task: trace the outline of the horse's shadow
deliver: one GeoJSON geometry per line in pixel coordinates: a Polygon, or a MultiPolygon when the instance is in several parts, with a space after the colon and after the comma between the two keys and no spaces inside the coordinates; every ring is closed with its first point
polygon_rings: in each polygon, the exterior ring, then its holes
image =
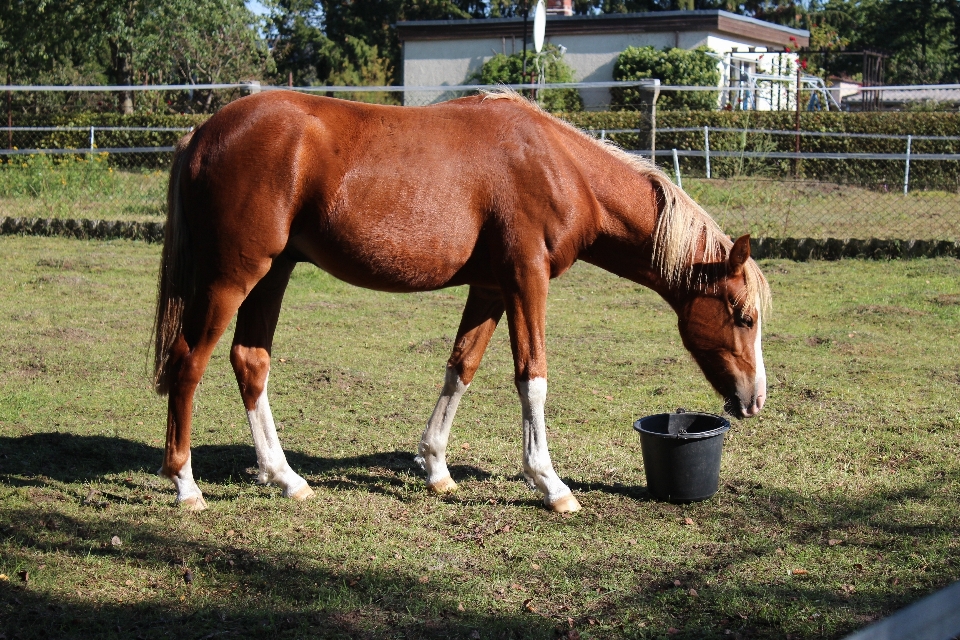
{"type": "MultiPolygon", "coordinates": [[[[0,481],[10,485],[33,486],[47,484],[47,480],[82,484],[102,482],[110,476],[137,473],[155,473],[162,459],[163,448],[120,437],[49,432],[13,437],[0,437],[0,481]]],[[[358,490],[391,495],[400,499],[411,486],[421,484],[423,474],[412,452],[395,450],[340,457],[315,456],[290,449],[286,454],[291,467],[306,478],[313,486],[338,490],[358,490]]],[[[232,484],[256,481],[256,456],[252,445],[231,444],[227,445],[201,445],[192,448],[193,469],[199,481],[214,491],[232,484]]],[[[573,491],[580,493],[595,492],[618,495],[640,501],[652,500],[645,487],[570,479],[567,483],[573,491]]],[[[492,473],[473,465],[453,464],[450,468],[451,475],[456,482],[491,479],[492,473]]],[[[523,481],[519,474],[515,479],[523,481]]]]}
{"type": "MultiPolygon", "coordinates": [[[[162,460],[163,448],[119,437],[77,435],[68,433],[50,432],[15,437],[0,437],[0,479],[7,484],[29,486],[43,484],[50,480],[66,483],[98,483],[109,476],[142,472],[155,473],[162,460]]],[[[291,466],[315,486],[337,489],[355,489],[394,494],[415,479],[419,482],[422,473],[413,453],[405,451],[376,452],[342,457],[314,456],[290,449],[286,455],[291,466]]],[[[192,448],[193,470],[201,483],[219,485],[256,480],[256,455],[252,445],[200,445],[192,448]]],[[[488,479],[491,474],[475,466],[459,464],[449,467],[455,481],[488,479]]]]}
{"type": "Polygon", "coordinates": [[[620,483],[609,484],[601,482],[581,481],[570,479],[565,482],[574,493],[586,493],[595,491],[607,494],[623,496],[641,502],[647,502],[655,500],[648,491],[646,486],[628,485],[620,483]]]}

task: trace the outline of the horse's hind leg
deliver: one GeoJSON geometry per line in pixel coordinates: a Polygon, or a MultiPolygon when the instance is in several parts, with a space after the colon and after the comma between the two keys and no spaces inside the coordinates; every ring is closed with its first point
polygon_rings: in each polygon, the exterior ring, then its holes
{"type": "Polygon", "coordinates": [[[275,259],[269,272],[258,282],[239,309],[235,334],[230,356],[246,411],[257,454],[260,483],[277,485],[283,489],[283,496],[303,500],[314,494],[305,480],[291,469],[281,447],[267,396],[267,387],[273,338],[279,315],[283,295],[295,263],[282,256],[275,259]]]}
{"type": "Polygon", "coordinates": [[[213,350],[243,298],[243,291],[227,285],[212,284],[203,289],[204,293],[197,296],[195,304],[184,319],[180,334],[170,352],[169,368],[171,380],[168,397],[168,418],[164,461],[159,473],[173,481],[178,491],[177,502],[187,509],[202,510],[207,506],[193,477],[190,452],[190,436],[192,421],[192,408],[194,393],[207,366],[213,350]]]}
{"type": "Polygon", "coordinates": [[[418,448],[419,454],[417,460],[427,473],[427,487],[438,494],[454,491],[457,485],[451,477],[447,468],[445,454],[451,426],[460,401],[480,364],[484,352],[504,311],[503,300],[500,291],[471,287],[451,356],[447,364],[444,385],[436,406],[425,428],[418,448]]]}

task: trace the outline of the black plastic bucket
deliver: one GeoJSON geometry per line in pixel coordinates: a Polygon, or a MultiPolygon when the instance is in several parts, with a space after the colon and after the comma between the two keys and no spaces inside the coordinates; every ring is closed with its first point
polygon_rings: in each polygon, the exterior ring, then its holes
{"type": "Polygon", "coordinates": [[[704,500],[713,496],[718,490],[723,435],[730,427],[729,421],[721,416],[697,412],[678,412],[644,417],[634,422],[634,429],[639,432],[648,490],[657,499],[675,502],[688,502],[704,500]]]}

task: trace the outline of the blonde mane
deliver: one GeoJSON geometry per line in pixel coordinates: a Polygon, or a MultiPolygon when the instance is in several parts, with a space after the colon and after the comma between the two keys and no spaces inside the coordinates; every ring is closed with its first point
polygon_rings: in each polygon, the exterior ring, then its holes
{"type": "MultiPolygon", "coordinates": [[[[514,91],[507,88],[483,92],[483,99],[507,99],[545,116],[626,164],[658,187],[658,196],[663,198],[653,237],[653,265],[670,286],[691,288],[707,285],[704,273],[695,269],[696,264],[725,262],[733,243],[706,211],[649,160],[626,152],[610,141],[596,139],[572,125],[553,116],[514,91]]],[[[769,285],[754,260],[750,259],[745,266],[745,288],[736,302],[757,301],[759,310],[765,317],[772,308],[769,285]]]]}

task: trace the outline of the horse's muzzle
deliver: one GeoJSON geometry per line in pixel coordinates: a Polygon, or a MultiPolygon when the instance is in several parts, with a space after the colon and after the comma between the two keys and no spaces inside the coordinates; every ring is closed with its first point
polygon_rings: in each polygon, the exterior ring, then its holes
{"type": "Polygon", "coordinates": [[[765,381],[759,381],[750,395],[737,393],[726,398],[724,408],[726,412],[735,417],[740,419],[749,418],[757,415],[764,406],[766,398],[766,388],[765,381]]]}

